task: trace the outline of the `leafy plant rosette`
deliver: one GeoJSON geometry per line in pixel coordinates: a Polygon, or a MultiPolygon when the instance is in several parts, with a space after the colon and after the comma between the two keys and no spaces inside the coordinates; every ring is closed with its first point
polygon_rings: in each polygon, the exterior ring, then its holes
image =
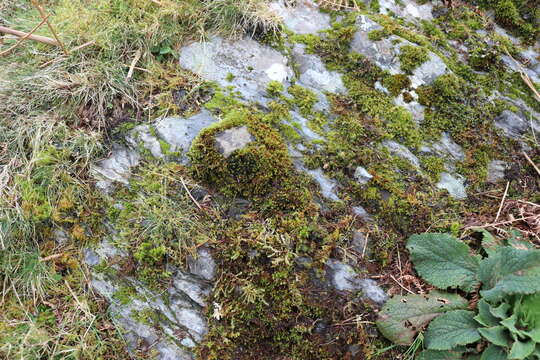
{"type": "Polygon", "coordinates": [[[417,272],[425,281],[439,289],[457,289],[453,293],[436,290],[424,295],[395,296],[386,303],[379,315],[377,325],[381,333],[396,344],[409,345],[413,343],[417,334],[423,332],[418,338],[423,340],[425,349],[416,356],[416,360],[441,360],[468,359],[491,360],[524,359],[531,360],[540,359],[540,252],[529,243],[521,240],[514,234],[509,240],[499,241],[485,230],[481,230],[483,255],[473,253],[469,246],[450,235],[429,233],[411,236],[408,240],[407,247],[417,272]],[[460,294],[473,300],[468,300],[460,294]]]}

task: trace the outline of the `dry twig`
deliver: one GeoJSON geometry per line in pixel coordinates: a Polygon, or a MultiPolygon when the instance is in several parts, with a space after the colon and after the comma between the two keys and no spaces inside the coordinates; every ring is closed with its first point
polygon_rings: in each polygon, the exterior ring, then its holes
{"type": "Polygon", "coordinates": [[[528,153],[522,152],[525,157],[527,160],[533,167],[540,176],[540,170],[537,166],[527,154],[528,153]]]}
{"type": "Polygon", "coordinates": [[[37,1],[38,0],[31,0],[32,4],[36,7],[40,14],[40,15],[44,21],[46,21],[48,27],[51,32],[59,45],[66,56],[70,54],[68,52],[64,45],[59,38],[54,28],[51,23],[47,20],[49,16],[50,15],[45,14],[45,12],[41,6],[37,1]]]}
{"type": "Polygon", "coordinates": [[[16,44],[15,44],[9,48],[1,52],[0,53],[0,57],[6,55],[19,46],[22,42],[28,38],[42,25],[46,22],[46,18],[45,18],[28,33],[23,36],[18,40],[16,44]]]}
{"type": "Polygon", "coordinates": [[[59,46],[59,44],[55,40],[51,38],[38,35],[33,35],[32,33],[28,33],[12,29],[7,27],[1,26],[0,27],[0,33],[4,33],[16,36],[20,38],[25,37],[31,40],[37,41],[43,43],[54,46],[59,46]]]}

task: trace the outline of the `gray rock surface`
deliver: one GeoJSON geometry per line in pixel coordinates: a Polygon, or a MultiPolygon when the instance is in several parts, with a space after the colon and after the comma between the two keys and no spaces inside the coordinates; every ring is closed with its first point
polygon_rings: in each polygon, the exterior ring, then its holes
{"type": "Polygon", "coordinates": [[[326,198],[333,201],[341,201],[337,194],[338,182],[328,177],[323,173],[321,168],[313,170],[305,170],[319,185],[321,190],[321,194],[326,198]]]}
{"type": "Polygon", "coordinates": [[[384,303],[387,299],[387,295],[377,284],[374,280],[360,278],[351,266],[334,259],[329,259],[326,264],[326,271],[328,280],[330,285],[339,291],[348,291],[352,292],[361,291],[363,297],[367,298],[379,304],[384,303]]]}
{"type": "Polygon", "coordinates": [[[337,93],[343,93],[347,91],[343,83],[341,74],[334,71],[328,71],[319,56],[311,54],[307,54],[305,51],[305,45],[301,44],[296,44],[293,48],[293,59],[295,60],[299,74],[299,82],[306,87],[324,92],[337,93]]]}
{"type": "Polygon", "coordinates": [[[521,138],[522,134],[526,132],[529,126],[526,120],[514,113],[508,110],[504,110],[495,120],[495,126],[501,129],[504,135],[510,138],[517,139],[521,138]]]}
{"type": "Polygon", "coordinates": [[[372,216],[366,211],[364,207],[360,206],[354,206],[351,208],[354,215],[357,216],[366,222],[371,222],[374,220],[372,216]]]}
{"type": "Polygon", "coordinates": [[[255,139],[249,132],[247,126],[242,126],[225,130],[216,135],[215,139],[217,148],[222,155],[227,158],[235,151],[245,148],[251,142],[255,141],[255,139]]]}
{"type": "Polygon", "coordinates": [[[505,177],[505,173],[508,167],[508,163],[505,162],[500,160],[493,160],[488,164],[488,168],[487,181],[490,183],[496,183],[504,179],[505,177]]]}
{"type": "MultiPolygon", "coordinates": [[[[351,49],[367,57],[384,70],[388,71],[392,74],[397,74],[402,73],[399,57],[401,47],[405,45],[418,46],[395,35],[376,41],[369,40],[369,33],[374,30],[381,30],[383,27],[363,14],[357,20],[358,31],[355,34],[351,43],[351,49]]],[[[424,63],[414,70],[410,77],[413,88],[426,84],[430,84],[438,77],[444,74],[448,71],[446,65],[440,57],[429,51],[429,60],[424,63]]]]}
{"type": "Polygon", "coordinates": [[[416,168],[420,169],[420,160],[406,147],[394,141],[387,140],[382,143],[384,147],[386,147],[391,154],[402,158],[408,161],[416,168]]]}
{"type": "Polygon", "coordinates": [[[214,279],[216,272],[216,264],[213,258],[209,249],[204,247],[199,247],[197,251],[197,257],[188,257],[188,266],[190,273],[198,276],[208,281],[212,281],[214,279]]]}
{"type": "Polygon", "coordinates": [[[272,48],[262,45],[254,40],[247,38],[235,41],[225,40],[214,35],[208,42],[196,42],[182,48],[180,52],[180,66],[197,74],[207,80],[216,82],[224,87],[233,86],[238,90],[245,99],[265,103],[267,85],[272,81],[280,82],[286,86],[293,75],[293,70],[289,67],[287,58],[272,48]]]}
{"type": "Polygon", "coordinates": [[[99,179],[97,186],[105,192],[110,191],[113,183],[118,182],[124,184],[128,184],[128,180],[131,173],[131,169],[139,164],[140,158],[138,153],[122,145],[114,144],[111,155],[106,159],[99,161],[92,167],[91,172],[93,175],[99,179]]]}
{"type": "Polygon", "coordinates": [[[374,177],[363,167],[359,166],[355,169],[354,176],[354,177],[358,183],[362,184],[366,184],[374,177]]]}
{"type": "Polygon", "coordinates": [[[444,172],[440,174],[440,179],[436,186],[438,189],[442,189],[447,190],[450,195],[455,198],[461,200],[467,198],[467,195],[464,183],[465,179],[458,175],[455,176],[448,173],[444,172]]]}
{"type": "Polygon", "coordinates": [[[142,345],[157,350],[157,359],[164,360],[193,360],[194,356],[190,349],[204,338],[207,331],[206,319],[203,313],[206,298],[210,293],[212,283],[206,279],[213,279],[215,268],[215,264],[208,251],[201,250],[201,254],[197,259],[193,259],[190,267],[194,272],[185,272],[169,268],[173,272],[172,285],[165,292],[157,293],[150,290],[131,276],[119,275],[112,271],[101,272],[97,265],[117,260],[128,255],[118,249],[109,240],[105,240],[95,249],[85,249],[84,254],[85,263],[90,267],[92,275],[91,285],[95,291],[105,298],[110,303],[109,311],[117,324],[126,332],[125,336],[128,343],[128,349],[132,354],[142,345]],[[130,288],[135,295],[130,295],[129,300],[121,300],[114,295],[126,288],[130,288]]]}
{"type": "Polygon", "coordinates": [[[286,1],[281,0],[270,3],[270,8],[278,14],[282,19],[285,26],[290,30],[298,34],[313,34],[331,28],[330,19],[329,15],[319,11],[317,4],[310,0],[301,0],[297,1],[296,6],[289,6],[286,1]]]}

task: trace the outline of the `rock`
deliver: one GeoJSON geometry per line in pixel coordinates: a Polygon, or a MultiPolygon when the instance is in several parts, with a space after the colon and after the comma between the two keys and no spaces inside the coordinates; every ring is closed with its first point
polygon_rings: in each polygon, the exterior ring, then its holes
{"type": "Polygon", "coordinates": [[[415,20],[433,20],[432,12],[433,6],[429,3],[421,5],[412,0],[404,0],[400,1],[390,0],[379,0],[380,12],[381,13],[386,15],[393,14],[406,19],[414,21],[415,20]]]}
{"type": "Polygon", "coordinates": [[[338,184],[335,180],[328,178],[323,172],[321,168],[313,170],[306,170],[307,173],[312,176],[314,180],[318,183],[321,189],[321,194],[326,198],[333,201],[341,201],[336,192],[338,184]]]}
{"type": "Polygon", "coordinates": [[[218,121],[206,110],[202,110],[201,112],[188,118],[176,117],[167,117],[156,122],[155,127],[156,132],[159,138],[166,142],[170,147],[169,152],[182,152],[183,155],[188,151],[195,137],[205,128],[218,121]]]}
{"type": "Polygon", "coordinates": [[[131,169],[139,164],[140,158],[138,153],[124,146],[114,143],[111,155],[107,158],[96,163],[91,169],[91,174],[101,180],[96,184],[100,189],[107,193],[110,192],[113,183],[117,182],[128,185],[129,181],[129,177],[131,173],[131,169]]]}
{"type": "Polygon", "coordinates": [[[323,140],[323,137],[319,135],[312,130],[310,128],[308,124],[308,120],[295,111],[290,112],[292,120],[293,121],[289,122],[284,121],[284,123],[291,125],[296,132],[305,140],[309,143],[313,143],[316,140],[323,140]]]}
{"type": "Polygon", "coordinates": [[[321,92],[340,93],[345,93],[346,89],[341,76],[338,72],[332,71],[328,71],[326,67],[319,56],[311,54],[307,54],[305,51],[305,45],[301,44],[296,44],[293,49],[293,58],[298,66],[299,80],[302,86],[321,91],[321,92]]]}
{"type": "Polygon", "coordinates": [[[270,8],[276,12],[283,20],[283,24],[290,30],[297,34],[315,34],[321,31],[326,30],[331,28],[330,17],[328,14],[320,12],[316,3],[310,0],[298,0],[296,6],[288,6],[284,0],[279,0],[270,4],[270,8]]]}
{"type": "Polygon", "coordinates": [[[70,239],[70,235],[67,233],[62,229],[57,229],[53,231],[53,236],[57,245],[59,246],[63,246],[67,244],[68,243],[70,239]]]}
{"type": "Polygon", "coordinates": [[[227,217],[229,218],[233,218],[237,219],[238,218],[242,215],[246,214],[251,206],[251,202],[247,200],[238,198],[235,198],[230,206],[227,211],[227,217]]]}
{"type": "Polygon", "coordinates": [[[350,245],[355,252],[361,255],[365,255],[369,257],[371,252],[368,246],[368,238],[361,232],[357,230],[352,233],[354,234],[353,235],[352,240],[350,245]]]}
{"type": "Polygon", "coordinates": [[[182,48],[180,52],[180,66],[197,74],[207,80],[216,82],[223,87],[234,86],[246,100],[255,101],[265,104],[267,100],[266,91],[268,85],[272,80],[284,84],[287,88],[289,79],[293,77],[293,71],[288,65],[288,59],[277,51],[267,46],[262,45],[252,39],[246,38],[237,41],[225,40],[220,37],[215,36],[206,42],[196,42],[182,48]]]}
{"type": "Polygon", "coordinates": [[[461,200],[467,198],[466,190],[464,184],[465,179],[460,176],[456,177],[448,173],[444,172],[440,174],[440,181],[435,185],[439,189],[443,189],[447,190],[450,195],[455,198],[461,200]]]}
{"type": "Polygon", "coordinates": [[[155,158],[162,158],[173,153],[181,163],[186,164],[188,161],[186,154],[196,136],[204,129],[217,121],[207,110],[202,110],[201,112],[188,118],[176,117],[170,117],[158,119],[153,125],[141,125],[134,128],[126,139],[131,146],[136,149],[141,146],[149,151],[155,158]],[[166,151],[162,148],[166,146],[166,151]]]}
{"type": "MultiPolygon", "coordinates": [[[[421,124],[425,117],[425,106],[422,105],[415,100],[407,102],[404,99],[403,94],[399,94],[398,96],[393,99],[393,100],[396,105],[401,106],[408,110],[412,115],[414,120],[417,124],[421,124]]],[[[409,92],[413,97],[417,99],[417,94],[413,91],[409,92]]]]}
{"type": "Polygon", "coordinates": [[[228,129],[216,135],[216,144],[218,149],[223,156],[227,158],[235,151],[242,149],[255,140],[255,139],[249,132],[247,126],[241,126],[228,129]]]}
{"type": "Polygon", "coordinates": [[[141,147],[149,151],[151,155],[157,158],[162,158],[165,156],[162,151],[162,147],[160,143],[158,138],[153,134],[153,130],[150,125],[139,125],[130,132],[126,138],[126,140],[131,147],[135,149],[139,149],[141,147]]]}
{"type": "Polygon", "coordinates": [[[448,171],[454,171],[456,162],[465,161],[465,153],[462,148],[459,144],[455,143],[448,133],[442,133],[440,141],[424,145],[420,148],[420,152],[432,155],[436,155],[440,157],[445,160],[445,166],[448,171]]]}
{"type": "MultiPolygon", "coordinates": [[[[100,272],[96,266],[102,263],[115,262],[128,255],[123,250],[117,249],[109,240],[105,240],[95,249],[85,249],[84,254],[85,262],[90,266],[92,274],[91,287],[110,303],[109,311],[115,322],[123,329],[128,345],[128,351],[133,354],[142,346],[147,348],[151,347],[157,350],[157,359],[194,360],[194,354],[186,349],[192,348],[203,339],[207,331],[206,319],[203,312],[203,308],[206,304],[205,299],[210,293],[212,285],[210,281],[215,275],[215,264],[208,249],[202,248],[198,250],[199,257],[188,261],[190,272],[174,270],[172,285],[164,292],[156,293],[148,289],[139,281],[128,275],[114,272],[100,272]],[[135,295],[126,300],[119,301],[114,295],[126,287],[133,289],[135,295]]],[[[111,266],[111,269],[119,270],[118,266],[111,266]]]]}
{"type": "Polygon", "coordinates": [[[406,147],[394,141],[389,140],[385,140],[382,144],[388,149],[391,154],[402,158],[410,162],[415,168],[420,169],[420,162],[418,158],[406,147]]]}
{"type": "Polygon", "coordinates": [[[540,81],[540,75],[534,70],[527,67],[525,67],[520,63],[516,63],[510,56],[506,55],[501,55],[501,59],[506,66],[512,70],[516,72],[524,71],[530,78],[533,82],[539,83],[540,81]]]}
{"type": "Polygon", "coordinates": [[[527,121],[522,118],[513,112],[508,110],[504,110],[495,120],[495,126],[502,130],[504,135],[510,138],[519,139],[523,133],[527,131],[529,125],[528,125],[527,121]]]}
{"type": "Polygon", "coordinates": [[[363,185],[368,183],[373,177],[364,167],[358,166],[355,171],[354,176],[354,177],[357,181],[359,183],[363,185]]]}
{"type": "Polygon", "coordinates": [[[352,208],[353,214],[361,218],[363,221],[368,222],[372,222],[373,220],[372,216],[361,206],[353,206],[352,208]]]}
{"type": "Polygon", "coordinates": [[[492,183],[496,183],[504,179],[506,170],[508,167],[508,163],[505,162],[500,160],[492,160],[488,165],[488,169],[487,182],[492,183]]]}
{"type": "MultiPolygon", "coordinates": [[[[381,68],[390,72],[390,74],[398,74],[402,72],[399,57],[401,47],[406,45],[413,46],[417,45],[395,35],[376,41],[369,40],[369,33],[374,30],[380,30],[384,28],[364,15],[360,15],[357,20],[358,31],[355,34],[351,43],[351,49],[365,56],[381,68]]],[[[430,84],[438,77],[446,73],[447,69],[446,65],[440,57],[432,52],[428,52],[429,59],[414,70],[410,77],[413,88],[426,84],[430,84]]]]}
{"type": "Polygon", "coordinates": [[[202,247],[197,249],[197,258],[189,257],[188,260],[188,267],[191,274],[197,275],[206,280],[210,281],[214,279],[216,271],[216,264],[211,254],[209,249],[202,247]]]}
{"type": "Polygon", "coordinates": [[[326,264],[326,270],[329,283],[334,288],[339,291],[349,291],[353,292],[358,291],[362,291],[362,296],[380,304],[384,303],[387,299],[386,293],[378,286],[376,282],[370,279],[363,279],[359,278],[351,266],[334,259],[329,259],[326,264]]]}

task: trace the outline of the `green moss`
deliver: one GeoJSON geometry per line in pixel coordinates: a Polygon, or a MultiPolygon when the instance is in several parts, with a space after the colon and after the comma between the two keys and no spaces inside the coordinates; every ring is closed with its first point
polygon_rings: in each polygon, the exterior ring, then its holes
{"type": "Polygon", "coordinates": [[[411,82],[408,76],[403,74],[392,75],[387,77],[383,79],[383,84],[390,92],[392,96],[397,97],[403,90],[407,89],[411,86],[411,82]]]}
{"type": "Polygon", "coordinates": [[[297,85],[293,85],[288,88],[288,92],[293,96],[293,104],[299,108],[301,114],[305,116],[311,115],[313,111],[313,106],[317,103],[318,99],[316,95],[310,90],[301,86],[297,85]]]}
{"type": "Polygon", "coordinates": [[[306,200],[305,189],[301,186],[302,182],[296,173],[289,157],[287,148],[280,134],[265,122],[262,115],[247,109],[238,108],[225,114],[222,121],[202,131],[194,142],[190,151],[189,156],[192,162],[191,170],[195,178],[229,196],[239,196],[251,199],[258,203],[270,207],[292,208],[302,207],[306,200]],[[234,152],[227,159],[216,149],[215,136],[225,130],[240,126],[247,126],[248,130],[255,139],[247,146],[234,152]]]}
{"type": "Polygon", "coordinates": [[[284,87],[282,83],[278,81],[272,80],[274,81],[270,81],[268,85],[266,90],[268,95],[270,95],[272,97],[276,97],[282,94],[284,90],[284,87]]]}
{"type": "Polygon", "coordinates": [[[412,73],[414,70],[425,62],[429,60],[428,50],[422,47],[415,46],[411,45],[405,45],[400,48],[399,58],[401,65],[401,70],[407,73],[412,73]]]}
{"type": "Polygon", "coordinates": [[[369,40],[374,41],[379,41],[392,35],[386,28],[382,28],[384,29],[379,29],[370,31],[368,34],[368,36],[369,40]]]}
{"type": "Polygon", "coordinates": [[[113,294],[113,299],[117,300],[120,304],[125,305],[129,304],[136,295],[136,289],[130,286],[121,286],[120,289],[113,294]]]}
{"type": "Polygon", "coordinates": [[[440,173],[441,173],[445,170],[444,159],[438,156],[427,156],[422,158],[422,164],[424,168],[434,182],[438,181],[440,177],[440,173]]]}

